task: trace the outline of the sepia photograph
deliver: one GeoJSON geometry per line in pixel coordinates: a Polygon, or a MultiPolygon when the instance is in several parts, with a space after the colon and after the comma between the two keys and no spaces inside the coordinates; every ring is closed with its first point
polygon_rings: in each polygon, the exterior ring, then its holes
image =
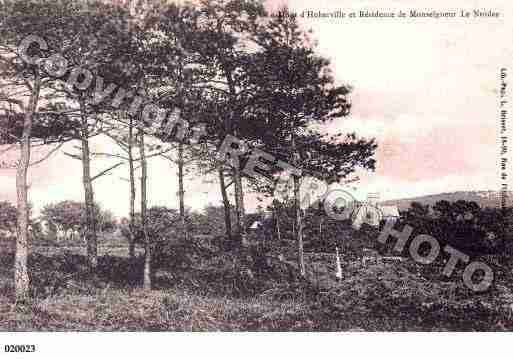
{"type": "MultiPolygon", "coordinates": [[[[513,64],[513,3],[506,1],[412,1],[398,0],[351,2],[342,0],[0,0],[0,356],[10,358],[70,356],[57,348],[110,356],[99,347],[122,348],[125,357],[139,357],[146,338],[154,343],[181,342],[186,349],[213,355],[215,347],[239,348],[258,356],[285,343],[323,347],[322,352],[304,350],[301,356],[338,354],[342,344],[374,347],[376,357],[387,333],[403,333],[395,339],[414,347],[417,340],[445,340],[462,332],[489,332],[502,337],[513,329],[513,176],[510,147],[513,64]]],[[[465,334],[467,343],[483,338],[483,334],[465,334]]],[[[456,343],[438,346],[459,354],[456,343]]],[[[152,356],[170,351],[152,346],[152,356]]],[[[284,348],[273,352],[277,356],[288,355],[284,348]]]]}

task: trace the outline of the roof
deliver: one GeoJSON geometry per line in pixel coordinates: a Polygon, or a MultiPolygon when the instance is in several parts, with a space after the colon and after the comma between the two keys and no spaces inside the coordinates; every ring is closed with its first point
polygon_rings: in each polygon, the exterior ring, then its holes
{"type": "Polygon", "coordinates": [[[393,205],[386,205],[384,206],[379,206],[379,210],[380,210],[383,217],[400,217],[399,211],[397,206],[393,205]]]}
{"type": "Polygon", "coordinates": [[[262,225],[261,221],[257,220],[256,222],[255,220],[249,228],[250,229],[257,229],[262,225]]]}

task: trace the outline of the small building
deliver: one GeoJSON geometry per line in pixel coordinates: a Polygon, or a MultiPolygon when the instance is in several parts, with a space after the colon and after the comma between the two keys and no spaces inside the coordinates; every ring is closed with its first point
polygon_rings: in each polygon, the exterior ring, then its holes
{"type": "Polygon", "coordinates": [[[352,217],[352,224],[353,228],[358,229],[365,223],[373,227],[379,227],[381,219],[381,215],[379,210],[377,206],[367,203],[358,203],[355,207],[352,217]]]}
{"type": "Polygon", "coordinates": [[[374,204],[366,202],[356,203],[355,209],[352,216],[351,215],[353,228],[358,229],[365,223],[373,227],[379,227],[382,221],[392,221],[395,223],[400,217],[399,211],[397,206],[391,205],[382,205],[374,204]]]}
{"type": "Polygon", "coordinates": [[[400,219],[400,215],[398,207],[394,205],[382,205],[384,206],[379,206],[382,218],[381,220],[386,222],[391,221],[394,223],[398,221],[400,219]]]}
{"type": "Polygon", "coordinates": [[[262,221],[256,220],[250,225],[248,229],[251,231],[256,231],[262,228],[263,224],[262,221]]]}

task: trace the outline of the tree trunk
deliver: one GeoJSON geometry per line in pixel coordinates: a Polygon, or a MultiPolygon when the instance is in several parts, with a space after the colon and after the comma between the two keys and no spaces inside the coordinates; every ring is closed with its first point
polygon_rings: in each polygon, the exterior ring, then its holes
{"type": "Polygon", "coordinates": [[[30,159],[30,135],[32,123],[32,118],[29,114],[25,116],[24,131],[21,146],[21,152],[20,161],[17,170],[16,184],[17,190],[17,233],[15,263],[15,288],[16,300],[22,302],[29,296],[29,281],[27,264],[28,256],[28,239],[29,235],[28,230],[29,221],[28,206],[28,193],[27,182],[28,166],[30,159]]]}
{"type": "Polygon", "coordinates": [[[129,128],[128,149],[129,177],[130,188],[129,205],[129,256],[131,259],[135,258],[135,236],[134,232],[135,228],[135,199],[136,194],[135,183],[135,174],[133,154],[133,145],[134,141],[133,126],[133,120],[130,116],[129,128]]]}
{"type": "Polygon", "coordinates": [[[237,231],[240,238],[241,246],[246,247],[248,246],[246,229],[245,222],[244,193],[243,195],[242,179],[240,169],[236,168],[233,171],[233,177],[235,189],[235,201],[236,207],[237,227],[237,231]]]}
{"type": "MultiPolygon", "coordinates": [[[[302,216],[300,202],[300,178],[293,175],[294,191],[294,198],[295,220],[295,230],[296,238],[298,246],[298,265],[301,278],[304,277],[306,272],[305,270],[304,255],[303,245],[302,228],[302,216]]],[[[292,133],[293,166],[297,166],[300,162],[299,155],[296,150],[295,135],[293,131],[292,133]]]]}
{"type": "Polygon", "coordinates": [[[279,213],[278,215],[276,208],[275,211],[275,222],[276,230],[277,234],[278,242],[281,243],[281,232],[280,228],[279,213]]]}
{"type": "MultiPolygon", "coordinates": [[[[237,233],[240,238],[240,243],[242,248],[247,247],[248,243],[247,244],[246,227],[244,221],[245,215],[243,191],[242,180],[240,166],[236,165],[233,170],[233,180],[234,188],[236,217],[237,233]]],[[[235,104],[236,103],[237,93],[231,70],[226,64],[223,64],[224,69],[227,80],[230,93],[235,104]]],[[[238,115],[232,110],[229,116],[229,121],[225,121],[225,127],[228,133],[233,133],[234,137],[238,137],[237,129],[234,122],[238,115]]]]}
{"type": "Polygon", "coordinates": [[[224,209],[225,228],[226,234],[228,241],[232,241],[231,207],[226,189],[224,173],[221,166],[218,171],[219,175],[220,185],[224,209]]]}
{"type": "Polygon", "coordinates": [[[16,178],[17,200],[17,232],[14,271],[15,296],[17,302],[23,302],[29,297],[28,255],[29,221],[28,189],[27,178],[31,152],[30,143],[33,121],[33,117],[36,110],[39,99],[40,85],[40,79],[38,69],[36,72],[33,90],[30,100],[29,107],[25,113],[23,131],[20,146],[20,159],[17,167],[16,178]]]}
{"type": "Polygon", "coordinates": [[[86,220],[86,228],[85,237],[87,245],[87,255],[89,267],[91,273],[96,273],[97,263],[97,228],[94,204],[94,193],[91,175],[90,160],[89,136],[87,118],[85,111],[85,101],[80,98],[81,126],[82,124],[81,134],[82,156],[83,184],[85,200],[86,220]]]}
{"type": "Polygon", "coordinates": [[[295,219],[296,237],[298,245],[298,263],[300,274],[303,278],[305,276],[305,272],[304,253],[303,247],[302,224],[302,216],[300,204],[300,178],[295,176],[294,177],[294,205],[296,214],[295,219]]]}
{"type": "Polygon", "coordinates": [[[185,206],[184,193],[185,195],[184,186],[184,151],[183,144],[181,141],[178,145],[178,169],[179,189],[178,193],[179,197],[179,210],[182,229],[182,238],[185,243],[187,240],[187,231],[185,211],[185,206]]]}
{"type": "Polygon", "coordinates": [[[141,164],[141,220],[145,246],[144,270],[143,275],[143,288],[148,290],[151,289],[152,270],[151,265],[151,245],[146,226],[147,224],[147,161],[145,152],[144,133],[143,131],[140,131],[140,140],[139,145],[141,164]]]}

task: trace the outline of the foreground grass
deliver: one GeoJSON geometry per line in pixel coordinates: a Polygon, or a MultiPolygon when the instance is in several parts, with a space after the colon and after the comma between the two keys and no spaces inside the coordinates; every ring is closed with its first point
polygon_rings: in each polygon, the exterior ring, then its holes
{"type": "Polygon", "coordinates": [[[33,301],[17,308],[5,297],[0,297],[0,328],[4,331],[275,331],[448,331],[509,331],[513,329],[512,319],[479,301],[458,306],[436,304],[431,306],[413,305],[398,300],[395,307],[384,307],[367,310],[356,307],[351,310],[326,303],[320,307],[303,301],[287,300],[270,300],[263,298],[219,298],[194,294],[180,290],[162,290],[144,291],[139,289],[131,290],[105,289],[93,295],[59,295],[33,301]]]}
{"type": "Polygon", "coordinates": [[[18,309],[4,300],[0,312],[1,319],[0,325],[3,330],[14,331],[150,331],[248,331],[267,330],[277,331],[286,330],[315,330],[315,324],[309,317],[308,308],[303,304],[292,301],[280,302],[273,302],[259,298],[253,299],[236,299],[204,297],[181,291],[170,292],[161,290],[152,291],[134,290],[104,290],[93,296],[85,295],[71,295],[50,297],[42,300],[37,300],[18,309]]]}
{"type": "Polygon", "coordinates": [[[141,290],[140,275],[142,271],[142,257],[132,262],[127,258],[109,256],[99,257],[99,277],[93,280],[86,275],[85,257],[77,254],[33,254],[29,259],[32,293],[30,302],[15,307],[13,297],[13,254],[0,254],[0,330],[7,331],[339,331],[356,330],[379,331],[513,331],[513,292],[508,288],[512,278],[501,275],[489,292],[477,294],[470,291],[457,281],[448,281],[439,276],[438,269],[419,267],[414,264],[363,264],[359,261],[348,260],[343,263],[344,278],[337,282],[333,276],[332,258],[309,259],[313,274],[309,280],[299,280],[290,275],[290,268],[279,262],[258,265],[261,271],[249,278],[231,263],[228,256],[216,255],[208,259],[196,258],[186,265],[163,268],[159,271],[155,283],[155,290],[147,291],[141,290]]]}

